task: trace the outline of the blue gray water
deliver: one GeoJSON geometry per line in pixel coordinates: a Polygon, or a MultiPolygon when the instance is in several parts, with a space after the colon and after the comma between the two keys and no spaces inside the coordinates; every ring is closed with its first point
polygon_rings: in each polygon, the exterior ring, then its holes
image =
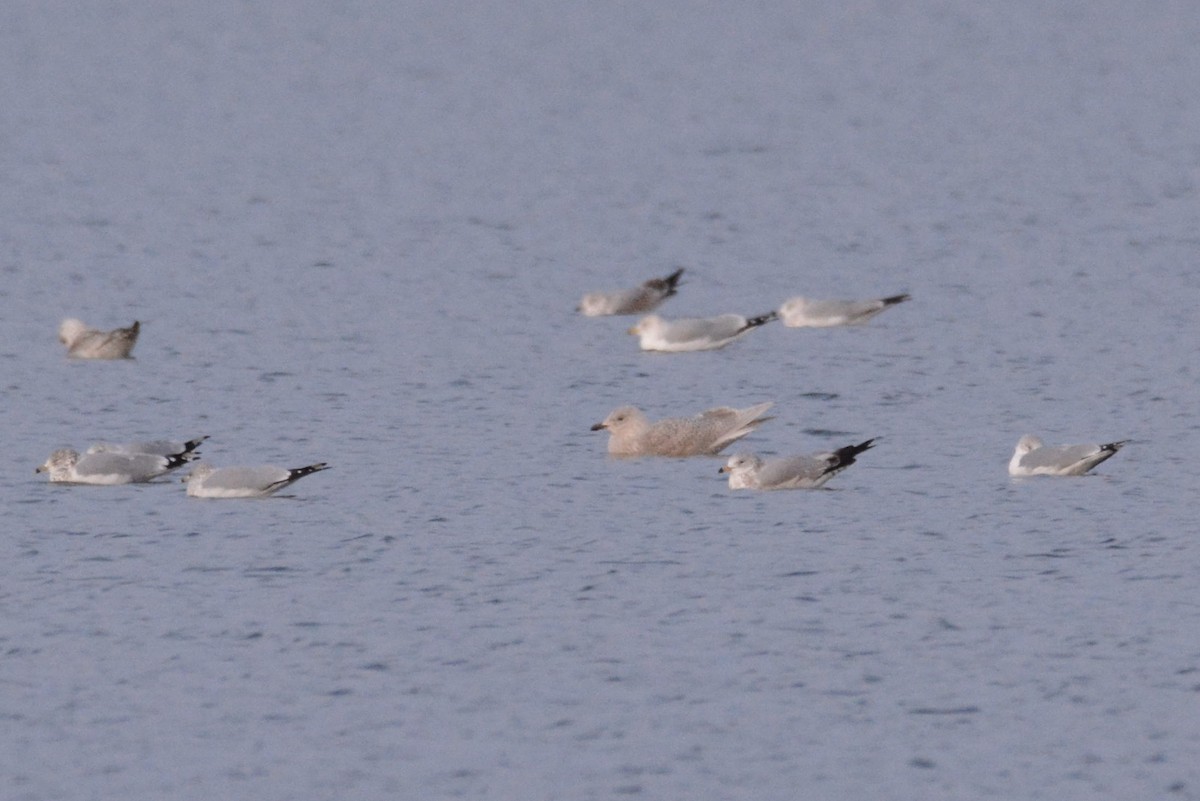
{"type": "Polygon", "coordinates": [[[1200,248],[1200,6],[1187,3],[690,3],[236,2],[16,2],[0,7],[0,346],[6,535],[0,539],[0,796],[9,799],[731,799],[1200,798],[1197,326],[1200,248]],[[879,436],[879,444],[821,492],[731,493],[717,474],[721,459],[611,461],[590,425],[630,401],[656,417],[774,399],[776,417],[743,443],[762,453],[806,452],[879,436]],[[640,354],[624,319],[580,319],[572,309],[584,291],[634,284],[680,265],[688,271],[665,315],[762,314],[789,296],[866,297],[910,291],[914,299],[856,330],[762,329],[720,352],[640,354]],[[32,469],[62,444],[205,434],[212,463],[333,464],[270,501],[188,500],[178,482],[111,488],[51,486],[32,469]],[[1088,478],[1012,482],[1004,467],[1022,433],[1056,442],[1134,440],[1088,478]],[[142,339],[129,363],[68,363],[54,335],[65,315],[108,328],[143,321],[142,339]]]}

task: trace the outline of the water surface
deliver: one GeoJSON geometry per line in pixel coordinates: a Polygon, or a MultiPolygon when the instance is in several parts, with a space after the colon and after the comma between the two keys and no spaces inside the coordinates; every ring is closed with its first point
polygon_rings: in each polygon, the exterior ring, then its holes
{"type": "Polygon", "coordinates": [[[13,3],[0,12],[3,210],[0,340],[8,468],[0,476],[8,529],[0,571],[3,796],[26,801],[96,798],[875,798],[1198,798],[1196,543],[1196,355],[1199,12],[1184,4],[942,4],[921,8],[774,3],[749,8],[523,3],[517,7],[367,0],[341,5],[13,3]],[[743,443],[762,454],[813,451],[879,436],[879,445],[822,492],[731,493],[717,474],[721,459],[612,461],[591,424],[631,401],[656,417],[774,399],[776,417],[743,443]],[[623,319],[580,319],[572,309],[584,291],[634,284],[679,266],[688,271],[665,315],[761,314],[789,297],[914,296],[863,329],[812,331],[769,326],[716,353],[641,354],[623,319]],[[32,469],[60,445],[205,434],[213,463],[333,464],[271,501],[202,502],[174,482],[115,488],[49,486],[32,469]],[[1059,441],[1134,440],[1088,478],[1011,482],[1004,466],[1022,433],[1059,441]],[[53,337],[63,315],[109,327],[144,322],[134,361],[71,364],[53,337]]]}

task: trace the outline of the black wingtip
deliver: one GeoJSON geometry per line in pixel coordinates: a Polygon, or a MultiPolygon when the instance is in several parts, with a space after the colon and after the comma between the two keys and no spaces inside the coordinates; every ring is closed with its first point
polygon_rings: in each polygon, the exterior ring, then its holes
{"type": "Polygon", "coordinates": [[[178,454],[175,454],[164,457],[167,461],[167,470],[173,470],[198,458],[198,455],[190,451],[185,451],[178,454]]]}
{"type": "Polygon", "coordinates": [[[907,301],[911,299],[911,295],[907,293],[903,293],[894,296],[883,298],[882,301],[885,306],[892,305],[907,301]]]}
{"type": "Polygon", "coordinates": [[[316,472],[322,471],[331,468],[327,463],[317,463],[300,468],[290,469],[288,481],[289,483],[316,472]]]}
{"type": "Polygon", "coordinates": [[[854,463],[857,456],[863,452],[873,447],[877,438],[872,438],[857,445],[853,445],[844,447],[834,452],[837,459],[837,464],[844,467],[854,463]]]}
{"type": "Polygon", "coordinates": [[[184,448],[183,453],[190,453],[200,446],[203,442],[210,437],[207,435],[203,435],[195,439],[184,442],[184,448]]]}
{"type": "Polygon", "coordinates": [[[1121,440],[1100,445],[1101,450],[1114,453],[1121,449],[1126,444],[1132,440],[1121,440]]]}
{"type": "Polygon", "coordinates": [[[743,330],[761,326],[778,319],[778,312],[773,310],[765,314],[748,319],[743,330]]]}
{"type": "Polygon", "coordinates": [[[644,286],[664,293],[663,298],[671,297],[676,294],[679,280],[685,269],[681,267],[666,277],[651,279],[645,282],[644,286]]]}

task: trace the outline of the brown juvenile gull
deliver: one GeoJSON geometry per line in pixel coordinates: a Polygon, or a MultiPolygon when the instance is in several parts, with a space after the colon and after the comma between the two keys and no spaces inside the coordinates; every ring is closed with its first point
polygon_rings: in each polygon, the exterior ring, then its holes
{"type": "Polygon", "coordinates": [[[853,300],[823,300],[795,297],[788,300],[779,308],[778,313],[783,324],[788,327],[827,327],[863,324],[888,307],[911,299],[909,294],[901,294],[879,299],[859,301],[853,300]]]}
{"type": "Polygon", "coordinates": [[[871,439],[856,445],[847,446],[832,452],[787,457],[778,459],[764,460],[753,454],[734,454],[718,472],[729,474],[728,481],[730,489],[747,489],[770,490],[819,488],[832,477],[854,463],[857,455],[872,447],[875,440],[871,439]]]}
{"type": "Polygon", "coordinates": [[[266,497],[290,485],[301,478],[329,468],[325,462],[291,469],[268,465],[217,468],[202,462],[181,480],[188,485],[186,491],[188,496],[203,498],[243,498],[266,497]]]}
{"type": "Polygon", "coordinates": [[[629,333],[639,336],[641,350],[669,352],[684,352],[717,349],[723,347],[749,331],[777,319],[777,313],[773,311],[753,318],[731,313],[709,318],[689,318],[673,320],[666,320],[656,315],[648,315],[629,329],[629,333]]]}
{"type": "Polygon", "coordinates": [[[54,451],[43,465],[38,467],[35,472],[47,472],[50,482],[105,485],[112,485],[147,482],[181,466],[198,457],[190,451],[167,455],[140,453],[129,454],[100,452],[81,455],[72,449],[60,449],[54,451]]]}
{"type": "Polygon", "coordinates": [[[680,268],[671,274],[663,278],[650,279],[637,287],[629,289],[589,293],[583,296],[577,310],[586,316],[629,315],[652,311],[668,298],[676,294],[679,281],[685,269],[680,268]]]}
{"type": "Polygon", "coordinates": [[[689,418],[668,418],[653,423],[635,406],[623,406],[613,411],[603,421],[592,426],[593,431],[607,429],[610,433],[608,453],[615,456],[654,456],[681,457],[716,454],[735,441],[747,435],[768,418],[761,417],[774,403],[766,402],[744,409],[724,407],[713,408],[689,418]]]}
{"type": "Polygon", "coordinates": [[[59,339],[67,348],[68,356],[81,359],[115,359],[128,358],[137,340],[140,330],[140,324],[137,320],[129,328],[120,328],[110,331],[102,331],[90,328],[79,319],[69,318],[62,321],[59,330],[59,339]]]}
{"type": "Polygon", "coordinates": [[[1070,476],[1082,475],[1112,456],[1130,440],[1125,440],[1101,444],[1084,444],[1045,446],[1041,439],[1033,435],[1024,435],[1018,442],[1008,467],[1009,475],[1016,477],[1026,477],[1039,475],[1070,476]]]}

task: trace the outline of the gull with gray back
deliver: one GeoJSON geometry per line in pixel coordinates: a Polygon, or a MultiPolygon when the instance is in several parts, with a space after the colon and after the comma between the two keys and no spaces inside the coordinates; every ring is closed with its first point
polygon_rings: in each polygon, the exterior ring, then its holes
{"type": "Polygon", "coordinates": [[[857,445],[847,446],[832,452],[765,460],[754,454],[734,454],[718,472],[728,473],[728,484],[731,489],[779,490],[819,488],[835,475],[855,463],[857,455],[871,448],[875,440],[871,439],[857,445]]]}
{"type": "Polygon", "coordinates": [[[317,463],[303,467],[290,469],[269,465],[216,468],[206,463],[197,464],[182,480],[187,485],[186,494],[191,497],[220,499],[233,498],[259,498],[271,495],[304,477],[329,468],[326,463],[317,463]]]}
{"type": "Polygon", "coordinates": [[[891,297],[869,300],[824,300],[812,299],[799,296],[791,298],[780,307],[778,312],[783,325],[787,327],[828,327],[863,324],[887,308],[910,299],[909,294],[900,294],[891,297]]]}
{"type": "Polygon", "coordinates": [[[196,454],[189,451],[166,455],[143,453],[118,453],[100,452],[81,455],[73,449],[60,449],[54,451],[46,461],[35,472],[47,472],[50,482],[103,485],[114,485],[146,482],[177,468],[196,458],[196,454]]]}
{"type": "Polygon", "coordinates": [[[181,453],[194,452],[209,437],[205,435],[185,442],[158,440],[121,443],[99,442],[93,444],[87,449],[86,454],[100,453],[145,454],[168,455],[181,453]]]}
{"type": "Polygon", "coordinates": [[[650,279],[639,286],[629,289],[589,293],[583,296],[577,310],[586,316],[628,315],[652,311],[668,298],[676,294],[678,285],[684,269],[680,268],[663,278],[650,279]]]}
{"type": "Polygon", "coordinates": [[[91,328],[78,319],[69,318],[62,321],[59,330],[59,340],[66,346],[69,357],[81,359],[118,359],[129,358],[140,332],[140,324],[137,320],[130,327],[104,331],[91,328]]]}
{"type": "Polygon", "coordinates": [[[1101,444],[1082,444],[1047,446],[1036,435],[1025,435],[1020,438],[1007,468],[1011,477],[1028,477],[1041,475],[1060,476],[1078,476],[1083,475],[1112,456],[1130,440],[1124,440],[1101,444]]]}
{"type": "Polygon", "coordinates": [[[723,347],[751,330],[777,319],[777,313],[773,311],[763,315],[751,318],[731,313],[709,318],[690,318],[667,320],[655,315],[649,315],[641,319],[628,333],[639,336],[641,350],[665,352],[687,352],[717,349],[723,347]]]}

